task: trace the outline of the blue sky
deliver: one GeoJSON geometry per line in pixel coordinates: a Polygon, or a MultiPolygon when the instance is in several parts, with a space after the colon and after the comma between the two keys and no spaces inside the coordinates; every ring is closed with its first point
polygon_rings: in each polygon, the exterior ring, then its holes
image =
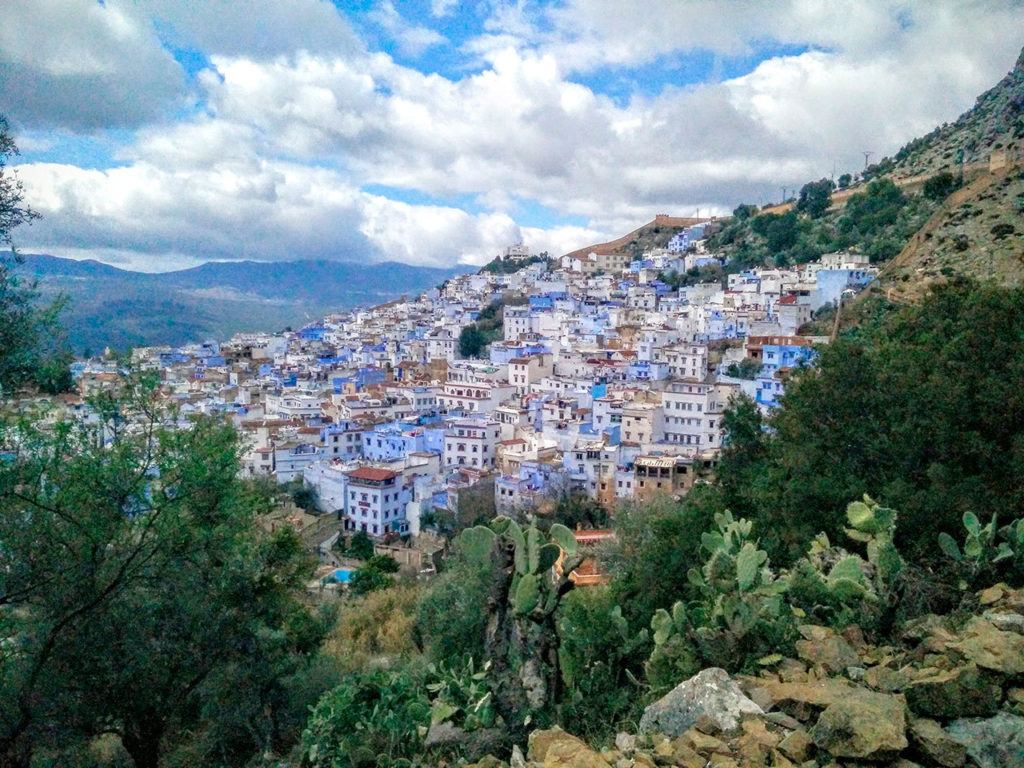
{"type": "Polygon", "coordinates": [[[177,0],[8,0],[0,33],[0,112],[9,118],[23,151],[16,168],[42,220],[19,234],[21,247],[155,270],[223,258],[395,259],[422,264],[482,263],[512,241],[557,254],[628,230],[659,212],[726,212],[742,202],[766,202],[808,180],[860,167],[864,147],[885,155],[938,123],[955,118],[1010,68],[1024,42],[1024,11],[1019,0],[872,0],[755,2],[572,0],[557,3],[425,0],[192,2],[177,0]]]}

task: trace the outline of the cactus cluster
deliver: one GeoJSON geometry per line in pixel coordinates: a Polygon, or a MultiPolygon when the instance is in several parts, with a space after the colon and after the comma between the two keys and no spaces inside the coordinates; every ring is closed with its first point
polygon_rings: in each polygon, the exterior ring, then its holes
{"type": "Polygon", "coordinates": [[[708,664],[734,666],[735,659],[768,653],[779,642],[784,642],[793,630],[792,617],[784,598],[788,583],[770,568],[767,553],[751,540],[752,522],[735,518],[727,511],[715,516],[717,530],[704,533],[701,538],[701,549],[708,555],[704,565],[689,572],[688,579],[699,598],[688,605],[678,601],[670,611],[662,609],[656,612],[651,622],[654,648],[647,664],[648,678],[656,688],[661,683],[670,684],[708,664]]]}
{"type": "Polygon", "coordinates": [[[995,576],[996,572],[1012,569],[1024,570],[1024,519],[1019,518],[1007,526],[998,527],[997,515],[993,514],[988,524],[982,526],[977,515],[969,511],[964,513],[962,520],[966,533],[962,548],[948,533],[943,532],[938,535],[938,543],[942,551],[962,568],[967,579],[964,586],[982,576],[987,579],[995,576]]]}
{"type": "Polygon", "coordinates": [[[577,543],[571,530],[560,524],[553,524],[547,534],[547,539],[534,522],[524,529],[514,520],[503,516],[495,519],[489,525],[467,528],[460,536],[460,543],[463,553],[470,559],[482,564],[489,561],[496,545],[511,547],[515,573],[511,580],[510,597],[513,609],[517,615],[524,616],[538,610],[549,616],[557,607],[560,595],[554,588],[557,581],[552,571],[564,555],[571,558],[577,554],[577,543]]]}

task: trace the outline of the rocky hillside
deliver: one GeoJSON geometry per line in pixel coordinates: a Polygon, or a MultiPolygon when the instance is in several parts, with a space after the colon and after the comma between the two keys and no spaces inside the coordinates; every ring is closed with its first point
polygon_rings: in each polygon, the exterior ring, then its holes
{"type": "Polygon", "coordinates": [[[987,164],[993,151],[1020,152],[1024,145],[1024,50],[1014,67],[1000,82],[980,96],[973,107],[954,122],[937,128],[930,133],[907,144],[894,157],[894,174],[900,178],[932,173],[955,166],[960,156],[965,164],[987,164]]]}
{"type": "Polygon", "coordinates": [[[525,750],[516,746],[508,763],[489,756],[475,764],[477,768],[648,768],[662,765],[686,768],[838,768],[869,765],[954,768],[1018,768],[1024,765],[1024,592],[1000,584],[966,597],[959,612],[945,617],[927,616],[904,626],[896,644],[870,645],[855,625],[839,633],[821,626],[804,625],[795,658],[765,658],[760,674],[732,677],[718,668],[705,669],[645,709],[636,734],[619,733],[612,746],[600,748],[558,729],[532,732],[525,750]]]}
{"type": "Polygon", "coordinates": [[[922,228],[907,244],[899,255],[886,266],[880,276],[879,288],[891,299],[908,299],[921,295],[931,283],[957,275],[964,275],[982,279],[992,279],[1004,285],[1013,286],[1024,283],[1024,196],[1024,170],[1016,166],[980,176],[952,194],[922,228]]]}

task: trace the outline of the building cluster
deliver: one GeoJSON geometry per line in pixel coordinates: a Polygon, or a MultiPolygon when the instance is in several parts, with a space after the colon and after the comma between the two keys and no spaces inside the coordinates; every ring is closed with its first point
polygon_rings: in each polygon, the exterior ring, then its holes
{"type": "MultiPolygon", "coordinates": [[[[876,273],[862,255],[838,252],[799,267],[740,271],[722,281],[673,288],[662,279],[723,261],[705,247],[714,221],[683,228],[666,247],[641,254],[601,253],[532,262],[512,274],[465,274],[417,297],[330,316],[297,331],[279,334],[240,334],[225,342],[135,350],[136,363],[159,371],[164,392],[177,403],[180,415],[219,414],[235,422],[244,440],[243,473],[311,487],[321,512],[338,516],[345,531],[362,531],[382,542],[420,533],[444,514],[459,514],[470,504],[508,513],[546,510],[568,495],[583,494],[604,506],[660,494],[682,495],[713,472],[723,440],[723,415],[733,398],[744,392],[766,410],[775,407],[791,371],[814,360],[816,339],[799,333],[815,312],[868,285],[876,273]],[[489,344],[482,359],[463,359],[459,335],[487,309],[501,306],[501,336],[489,344]]],[[[101,366],[80,364],[76,372],[82,393],[107,385],[111,373],[101,366]]],[[[530,252],[518,246],[505,255],[526,260],[530,252]]]]}

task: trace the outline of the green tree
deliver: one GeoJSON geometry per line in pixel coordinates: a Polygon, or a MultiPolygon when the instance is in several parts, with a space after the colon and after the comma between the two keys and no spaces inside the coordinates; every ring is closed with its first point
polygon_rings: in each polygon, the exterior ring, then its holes
{"type": "Polygon", "coordinates": [[[943,200],[959,187],[959,180],[951,173],[947,171],[943,171],[934,175],[927,179],[922,189],[924,196],[932,200],[940,201],[943,200]]]}
{"type": "Polygon", "coordinates": [[[362,596],[374,591],[391,587],[394,582],[393,575],[399,571],[399,565],[395,559],[386,555],[372,555],[364,565],[355,571],[349,583],[349,591],[356,596],[362,596]]]}
{"type": "Polygon", "coordinates": [[[475,358],[479,357],[487,343],[485,335],[475,323],[463,327],[460,333],[459,340],[459,346],[460,356],[464,358],[475,358]]]}
{"type": "Polygon", "coordinates": [[[834,185],[830,179],[824,178],[817,181],[805,184],[800,191],[796,207],[797,212],[806,213],[812,218],[819,218],[825,214],[831,202],[831,195],[834,185]]]}
{"type": "MultiPolygon", "coordinates": [[[[1018,384],[1024,377],[1024,289],[953,281],[934,289],[921,303],[905,307],[822,348],[817,365],[795,373],[780,406],[770,417],[765,438],[739,440],[733,457],[724,456],[717,483],[732,511],[756,519],[772,558],[784,563],[798,556],[803,543],[820,530],[834,540],[842,540],[846,502],[867,493],[902,512],[897,544],[910,560],[927,563],[938,556],[934,540],[939,531],[958,537],[964,511],[1006,510],[1005,524],[1024,510],[1024,394],[1018,384]]],[[[741,427],[748,436],[756,432],[749,419],[737,419],[735,412],[727,420],[727,430],[741,427]]]]}
{"type": "Polygon", "coordinates": [[[2,442],[14,451],[0,466],[0,637],[18,642],[19,654],[0,654],[0,764],[25,765],[37,749],[64,750],[102,733],[117,733],[137,766],[152,766],[187,734],[208,724],[215,691],[243,691],[252,705],[247,754],[235,762],[275,747],[274,701],[282,696],[279,675],[297,670],[319,642],[319,629],[294,595],[313,570],[297,539],[287,531],[268,536],[256,521],[272,502],[239,480],[239,443],[233,428],[219,420],[200,418],[187,430],[168,428],[175,418],[154,399],[154,380],[132,376],[122,391],[102,394],[90,403],[100,418],[96,424],[59,424],[45,431],[28,422],[2,424],[2,442]]]}
{"type": "MultiPolygon", "coordinates": [[[[40,306],[37,285],[18,273],[23,260],[12,248],[9,255],[0,256],[0,393],[32,383],[49,392],[59,392],[70,388],[71,380],[68,368],[71,359],[58,318],[66,302],[60,297],[47,306],[40,306]]],[[[6,120],[0,115],[0,246],[12,246],[12,230],[37,218],[38,214],[25,204],[23,185],[7,164],[18,152],[6,120]]]]}
{"type": "Polygon", "coordinates": [[[372,540],[366,532],[360,530],[353,534],[345,554],[353,558],[361,560],[369,560],[374,554],[374,545],[372,540]]]}

